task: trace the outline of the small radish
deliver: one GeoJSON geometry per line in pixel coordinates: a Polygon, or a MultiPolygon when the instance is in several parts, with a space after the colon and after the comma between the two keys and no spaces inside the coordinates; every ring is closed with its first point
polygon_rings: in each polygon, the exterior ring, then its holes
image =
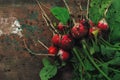
{"type": "Polygon", "coordinates": [[[67,50],[72,48],[73,44],[73,42],[72,38],[68,35],[63,35],[60,42],[60,48],[67,50]]]}
{"type": "Polygon", "coordinates": [[[63,31],[65,28],[65,26],[60,22],[58,25],[58,29],[59,31],[63,31]]]}
{"type": "Polygon", "coordinates": [[[55,34],[52,38],[52,42],[55,46],[59,46],[60,42],[60,35],[59,34],[55,34]]]}
{"type": "Polygon", "coordinates": [[[50,46],[48,49],[48,53],[51,54],[57,54],[58,52],[58,48],[54,46],[50,46]]]}
{"type": "Polygon", "coordinates": [[[108,30],[108,28],[109,28],[107,23],[104,17],[103,19],[102,19],[99,21],[97,27],[98,25],[98,29],[99,28],[102,30],[108,30]]]}
{"type": "Polygon", "coordinates": [[[87,21],[84,19],[83,19],[79,21],[81,22],[79,23],[83,24],[87,21]]]}
{"type": "Polygon", "coordinates": [[[77,39],[82,37],[86,35],[88,30],[80,23],[81,24],[77,23],[71,30],[71,33],[73,37],[77,39]]]}
{"type": "Polygon", "coordinates": [[[92,28],[93,27],[96,25],[91,21],[93,20],[89,20],[89,24],[92,28]]]}
{"type": "Polygon", "coordinates": [[[65,61],[69,59],[69,55],[70,56],[68,52],[62,49],[61,48],[58,52],[58,56],[59,56],[61,60],[65,61]]]}
{"type": "Polygon", "coordinates": [[[91,27],[89,30],[89,35],[92,36],[96,36],[100,33],[100,29],[97,27],[91,27]]]}

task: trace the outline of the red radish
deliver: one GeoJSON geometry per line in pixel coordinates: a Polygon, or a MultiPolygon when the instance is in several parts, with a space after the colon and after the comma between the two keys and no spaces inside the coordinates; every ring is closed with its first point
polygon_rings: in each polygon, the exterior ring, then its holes
{"type": "Polygon", "coordinates": [[[95,35],[93,36],[96,36],[100,33],[100,29],[97,27],[91,27],[89,30],[89,35],[91,36],[95,35]]]}
{"type": "Polygon", "coordinates": [[[48,53],[51,54],[57,54],[58,52],[58,48],[54,46],[50,46],[48,50],[48,53]]]}
{"type": "Polygon", "coordinates": [[[79,21],[81,22],[79,23],[83,24],[87,21],[84,19],[83,19],[79,21]]]}
{"type": "Polygon", "coordinates": [[[102,30],[108,30],[108,28],[109,28],[107,23],[104,17],[103,19],[102,19],[99,21],[97,27],[98,25],[98,29],[99,28],[102,30]]]}
{"type": "Polygon", "coordinates": [[[55,34],[52,38],[52,43],[57,46],[59,46],[60,42],[60,35],[59,34],[55,34]]]}
{"type": "Polygon", "coordinates": [[[61,42],[60,46],[61,48],[66,50],[71,49],[73,45],[73,41],[71,37],[68,35],[63,35],[61,39],[61,40],[60,44],[61,42]]]}
{"type": "Polygon", "coordinates": [[[93,20],[89,20],[89,23],[91,27],[94,27],[96,25],[91,21],[93,20]]]}
{"type": "Polygon", "coordinates": [[[61,60],[65,61],[69,59],[69,55],[70,56],[68,52],[62,49],[61,48],[58,52],[58,54],[61,60]]]}
{"type": "Polygon", "coordinates": [[[81,23],[79,24],[80,23],[76,24],[71,30],[71,33],[74,38],[80,38],[86,35],[87,34],[87,30],[81,23]]]}
{"type": "Polygon", "coordinates": [[[60,22],[58,25],[58,29],[59,31],[63,31],[65,28],[65,26],[60,22]]]}

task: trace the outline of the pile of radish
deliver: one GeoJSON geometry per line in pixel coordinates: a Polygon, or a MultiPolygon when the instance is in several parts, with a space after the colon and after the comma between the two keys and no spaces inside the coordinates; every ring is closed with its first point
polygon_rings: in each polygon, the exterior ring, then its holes
{"type": "Polygon", "coordinates": [[[75,41],[77,40],[81,40],[85,38],[87,35],[87,38],[92,38],[96,36],[102,36],[102,34],[101,33],[108,30],[109,28],[107,23],[105,19],[104,18],[102,19],[97,23],[99,24],[95,24],[90,20],[83,19],[78,22],[73,25],[75,26],[69,27],[68,28],[69,24],[68,25],[64,25],[60,22],[57,27],[58,32],[61,32],[58,34],[53,35],[52,40],[52,46],[49,47],[48,52],[50,54],[52,54],[56,56],[63,61],[65,61],[69,59],[71,54],[70,51],[71,50],[73,46],[77,45],[75,41]]]}

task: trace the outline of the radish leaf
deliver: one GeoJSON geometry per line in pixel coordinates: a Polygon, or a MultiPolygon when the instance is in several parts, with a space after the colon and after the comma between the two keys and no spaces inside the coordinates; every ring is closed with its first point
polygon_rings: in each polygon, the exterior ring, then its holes
{"type": "Polygon", "coordinates": [[[70,17],[69,13],[67,9],[62,7],[53,7],[52,9],[51,7],[51,12],[58,20],[64,24],[66,24],[70,17]]]}

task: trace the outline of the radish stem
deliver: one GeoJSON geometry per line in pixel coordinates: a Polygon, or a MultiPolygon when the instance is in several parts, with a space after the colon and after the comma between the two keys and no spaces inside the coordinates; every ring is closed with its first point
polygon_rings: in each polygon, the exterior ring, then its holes
{"type": "Polygon", "coordinates": [[[77,48],[73,48],[73,50],[76,56],[76,59],[77,57],[83,67],[85,67],[85,66],[80,57],[76,49],[77,48]]]}
{"type": "Polygon", "coordinates": [[[42,46],[48,50],[48,48],[44,43],[39,40],[38,41],[42,46]]]}
{"type": "Polygon", "coordinates": [[[89,19],[88,17],[89,11],[90,0],[88,0],[87,3],[87,11],[86,18],[89,19]]]}
{"type": "Polygon", "coordinates": [[[95,67],[107,80],[112,80],[101,70],[95,62],[91,57],[87,48],[87,44],[86,44],[85,40],[82,40],[82,45],[85,52],[91,62],[95,67]]]}
{"type": "Polygon", "coordinates": [[[49,24],[55,33],[59,33],[55,28],[52,23],[52,22],[42,7],[40,2],[37,0],[36,1],[37,3],[42,12],[42,13],[44,16],[49,22],[49,24]]]}
{"type": "Polygon", "coordinates": [[[24,45],[28,52],[34,55],[39,56],[52,56],[52,57],[56,55],[50,54],[38,53],[36,53],[32,51],[28,48],[26,43],[24,39],[23,38],[24,45]]]}
{"type": "MultiPolygon", "coordinates": [[[[72,12],[71,12],[69,7],[66,1],[67,0],[63,0],[64,3],[69,12],[69,14],[72,14],[72,12]]],[[[73,23],[75,24],[75,20],[76,19],[72,18],[73,23]]]]}

